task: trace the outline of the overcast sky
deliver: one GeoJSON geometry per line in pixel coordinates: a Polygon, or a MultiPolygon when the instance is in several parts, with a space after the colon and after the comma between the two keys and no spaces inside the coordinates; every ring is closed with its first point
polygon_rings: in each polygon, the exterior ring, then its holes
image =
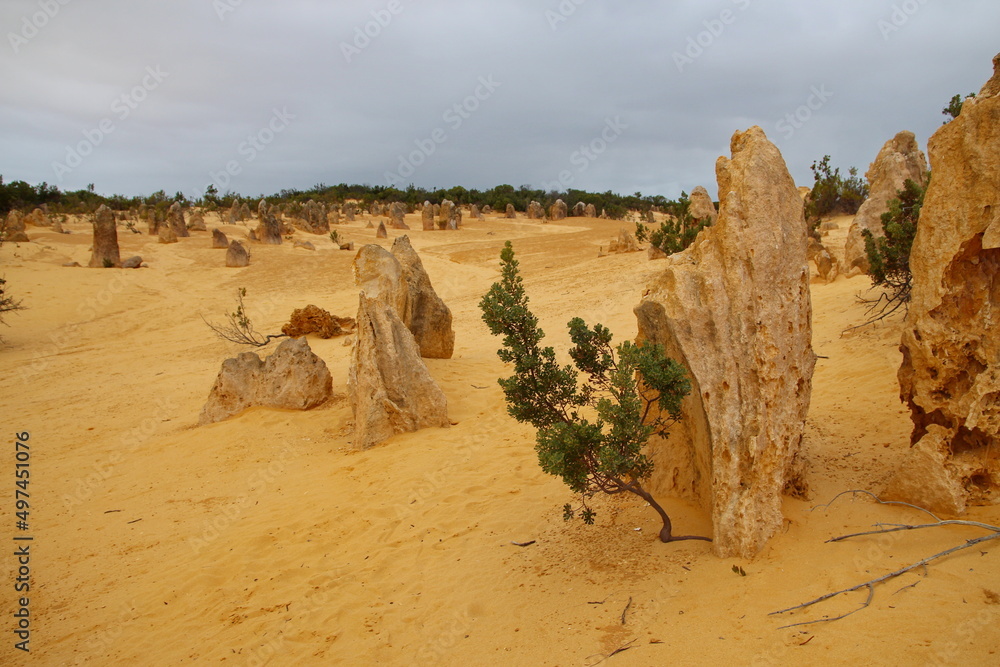
{"type": "Polygon", "coordinates": [[[999,50],[1000,3],[993,0],[771,0],[725,0],[677,2],[590,0],[380,0],[374,1],[266,0],[0,0],[0,172],[7,181],[47,182],[71,191],[93,183],[100,193],[147,194],[160,189],[199,197],[210,183],[248,195],[343,182],[485,189],[500,184],[666,195],[671,198],[702,184],[715,196],[714,164],[735,131],[759,124],[779,147],[796,182],[811,186],[810,163],[828,153],[834,166],[867,168],[883,143],[901,129],[913,130],[922,146],[944,119],[940,112],[953,94],[977,91],[992,73],[991,59],[999,50]]]}

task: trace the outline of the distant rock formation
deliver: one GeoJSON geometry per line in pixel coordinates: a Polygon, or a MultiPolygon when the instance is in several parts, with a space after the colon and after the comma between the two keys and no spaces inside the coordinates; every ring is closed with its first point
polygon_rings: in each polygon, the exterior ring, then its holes
{"type": "Polygon", "coordinates": [[[641,249],[633,234],[628,231],[624,227],[620,229],[619,236],[610,243],[608,253],[610,254],[639,252],[641,249]]]}
{"type": "Polygon", "coordinates": [[[213,244],[212,249],[227,249],[229,246],[229,242],[225,234],[217,228],[213,228],[212,233],[213,244]]]}
{"type": "Polygon", "coordinates": [[[823,244],[814,238],[810,237],[808,241],[807,256],[808,260],[815,263],[819,276],[828,282],[832,282],[840,273],[840,268],[839,261],[829,251],[823,244]]]}
{"type": "Polygon", "coordinates": [[[513,204],[506,204],[505,217],[508,219],[516,219],[516,210],[513,204]]]}
{"type": "Polygon", "coordinates": [[[250,255],[246,248],[238,241],[232,240],[228,248],[226,256],[226,266],[232,268],[239,268],[248,266],[250,262],[250,255]]]}
{"type": "Polygon", "coordinates": [[[577,202],[574,206],[572,210],[572,215],[575,217],[584,217],[586,209],[586,205],[582,202],[577,202]]]}
{"type": "Polygon", "coordinates": [[[194,210],[191,214],[188,220],[187,227],[190,231],[207,231],[207,229],[203,214],[200,210],[194,210]]]}
{"type": "Polygon", "coordinates": [[[442,299],[437,295],[418,255],[411,245],[406,235],[395,238],[391,252],[401,266],[401,286],[405,291],[405,297],[399,300],[399,316],[413,335],[422,357],[445,359],[451,358],[453,354],[455,335],[452,325],[452,313],[442,299]]]}
{"type": "Polygon", "coordinates": [[[702,186],[696,186],[690,196],[689,214],[697,221],[702,221],[708,218],[713,224],[719,215],[712,200],[707,190],[702,186]]]}
{"type": "MultiPolygon", "coordinates": [[[[41,208],[35,208],[27,217],[25,220],[25,224],[37,227],[47,227],[51,225],[51,223],[49,219],[41,208]]],[[[112,214],[112,220],[113,218],[113,212],[112,214]]]]}
{"type": "Polygon", "coordinates": [[[107,206],[102,204],[96,211],[93,226],[93,244],[92,255],[88,265],[92,268],[100,268],[121,267],[121,263],[116,224],[113,213],[107,206]]]}
{"type": "Polygon", "coordinates": [[[453,206],[450,211],[448,221],[447,228],[454,230],[461,229],[463,214],[461,207],[457,206],[453,206]]]}
{"type": "Polygon", "coordinates": [[[597,216],[596,207],[592,204],[587,204],[584,211],[584,216],[590,218],[596,218],[597,216]]]}
{"type": "Polygon", "coordinates": [[[387,234],[387,230],[384,223],[380,222],[376,232],[376,238],[387,239],[388,235],[387,234]]]}
{"type": "Polygon", "coordinates": [[[302,241],[296,240],[293,245],[293,248],[299,248],[310,251],[315,251],[316,249],[312,243],[308,241],[302,241]]]}
{"type": "Polygon", "coordinates": [[[311,334],[315,334],[321,338],[327,339],[355,332],[356,324],[354,319],[346,317],[342,318],[334,316],[326,310],[311,304],[304,308],[294,310],[288,323],[282,327],[282,333],[292,338],[296,338],[311,334]]]}
{"type": "Polygon", "coordinates": [[[475,205],[471,205],[470,210],[470,218],[476,220],[482,220],[484,219],[479,207],[475,205]]]}
{"type": "Polygon", "coordinates": [[[199,425],[215,423],[232,417],[252,407],[262,406],[290,410],[309,410],[326,402],[332,395],[332,377],[324,361],[312,352],[305,338],[293,338],[282,342],[265,361],[253,352],[245,352],[236,357],[225,360],[199,417],[199,425]]]}
{"type": "Polygon", "coordinates": [[[174,202],[168,210],[167,217],[167,223],[177,237],[189,237],[190,235],[185,221],[185,217],[180,202],[174,202]]]}
{"type": "Polygon", "coordinates": [[[714,550],[718,556],[753,557],[782,526],[781,497],[784,489],[804,490],[799,452],[810,399],[815,356],[811,348],[811,310],[805,221],[800,197],[780,153],[758,126],[732,136],[732,159],[719,158],[716,167],[722,207],[716,224],[702,232],[699,242],[667,258],[658,277],[649,285],[636,311],[640,339],[663,344],[668,355],[686,365],[693,391],[683,402],[683,420],[673,428],[666,444],[655,437],[650,450],[655,467],[651,490],[664,493],[673,492],[697,500],[712,511],[714,550]]]}
{"type": "Polygon", "coordinates": [[[259,222],[256,232],[256,239],[263,244],[276,245],[280,245],[283,243],[282,232],[282,224],[272,212],[266,201],[262,199],[258,206],[258,218],[259,222]]]}
{"type": "Polygon", "coordinates": [[[440,206],[438,222],[438,228],[443,230],[448,228],[448,223],[452,218],[455,207],[454,203],[449,200],[444,200],[440,206]]]}
{"type": "Polygon", "coordinates": [[[869,196],[859,209],[849,230],[845,250],[845,268],[853,274],[864,273],[870,270],[863,235],[863,230],[869,230],[877,239],[885,236],[881,221],[881,215],[889,210],[888,202],[897,198],[897,192],[903,188],[905,181],[909,179],[922,186],[926,182],[927,162],[912,132],[902,131],[885,143],[866,173],[870,189],[869,196]]]}
{"type": "Polygon", "coordinates": [[[910,407],[913,424],[912,447],[884,496],[912,503],[937,512],[960,513],[969,505],[1000,503],[1000,340],[997,317],[1000,307],[1000,120],[1000,54],[994,60],[994,75],[975,98],[966,99],[960,115],[937,130],[928,142],[933,174],[927,190],[911,252],[912,294],[901,342],[903,361],[898,373],[901,398],[910,407]]]}
{"type": "Polygon", "coordinates": [[[527,211],[527,215],[528,219],[544,219],[545,215],[544,209],[541,204],[536,201],[531,201],[528,206],[527,211]]]}
{"type": "Polygon", "coordinates": [[[390,225],[396,229],[408,230],[409,228],[405,222],[406,206],[400,202],[394,202],[389,206],[390,225]]]}
{"type": "Polygon", "coordinates": [[[3,241],[13,243],[29,242],[23,216],[18,210],[11,210],[8,214],[3,227],[3,241]]]}
{"type": "Polygon", "coordinates": [[[404,292],[401,266],[394,256],[379,246],[367,245],[359,252],[353,265],[356,281],[361,289],[357,322],[357,339],[353,348],[348,381],[348,391],[355,421],[354,446],[359,449],[370,448],[397,434],[432,427],[449,426],[446,397],[431,377],[422,359],[415,339],[400,317],[398,310],[404,292]]]}
{"type": "Polygon", "coordinates": [[[345,214],[345,220],[348,222],[354,222],[356,219],[356,205],[352,202],[346,203],[345,214]]]}
{"type": "Polygon", "coordinates": [[[422,227],[424,231],[431,231],[435,230],[433,205],[429,201],[425,201],[421,212],[422,222],[422,227]]]}
{"type": "Polygon", "coordinates": [[[567,206],[563,200],[557,199],[555,203],[550,207],[549,214],[549,218],[554,221],[559,221],[565,219],[567,216],[567,206]]]}
{"type": "Polygon", "coordinates": [[[131,256],[122,262],[122,268],[127,269],[136,269],[142,266],[143,261],[141,256],[131,256]]]}
{"type": "Polygon", "coordinates": [[[178,243],[179,240],[171,225],[167,224],[160,225],[157,233],[158,235],[158,242],[162,244],[167,244],[178,243]]]}

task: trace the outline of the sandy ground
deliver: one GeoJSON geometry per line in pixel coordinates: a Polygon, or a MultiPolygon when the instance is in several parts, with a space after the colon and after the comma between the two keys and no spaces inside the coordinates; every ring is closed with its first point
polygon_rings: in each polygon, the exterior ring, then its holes
{"type": "MultiPolygon", "coordinates": [[[[308,341],[330,367],[340,398],[306,414],[257,408],[223,423],[196,428],[198,414],[223,360],[242,350],[211,335],[201,317],[220,322],[242,286],[258,329],[275,333],[293,310],[312,302],[339,315],[353,315],[357,305],[349,252],[336,250],[327,237],[311,237],[318,251],[255,245],[250,268],[228,269],[204,232],[171,246],[121,230],[122,257],[141,253],[150,268],[131,271],[61,267],[89,261],[89,224],[71,222],[69,236],[29,227],[32,243],[0,248],[0,272],[29,309],[9,316],[0,353],[0,424],[8,442],[0,469],[0,537],[4,542],[0,663],[41,665],[318,664],[595,665],[620,647],[608,665],[1000,664],[1000,608],[985,591],[1000,591],[1000,555],[995,548],[973,549],[876,588],[871,607],[836,622],[781,629],[791,623],[841,614],[864,602],[866,591],[839,597],[804,612],[771,617],[768,613],[867,580],[982,533],[961,527],[826,544],[832,536],[866,529],[876,522],[914,522],[923,518],[914,510],[843,498],[830,508],[816,508],[846,489],[879,490],[908,447],[909,419],[897,396],[899,320],[844,337],[842,330],[865,319],[855,296],[869,286],[865,277],[813,283],[814,347],[819,356],[805,441],[812,498],[785,501],[786,527],[755,560],[717,559],[705,543],[660,544],[655,513],[633,499],[599,500],[596,526],[562,522],[561,506],[573,499],[561,481],[540,473],[533,448],[533,431],[507,417],[496,378],[507,374],[478,312],[478,301],[498,275],[498,253],[505,239],[513,239],[534,310],[558,351],[568,348],[565,324],[573,316],[605,323],[621,341],[637,334],[632,309],[658,264],[639,254],[597,257],[620,226],[614,222],[574,219],[559,225],[489,219],[457,232],[423,232],[413,215],[409,237],[455,318],[456,352],[452,360],[427,360],[428,368],[447,394],[453,427],[402,435],[366,453],[351,450],[350,408],[344,396],[350,350],[341,339],[308,341]],[[31,655],[13,649],[14,522],[14,435],[31,433],[31,655]]],[[[679,532],[707,534],[710,519],[700,508],[667,499],[665,503],[679,532]]],[[[359,244],[379,242],[362,221],[339,227],[342,236],[359,244]]],[[[968,518],[1000,522],[1000,508],[974,508],[968,518]]],[[[841,219],[829,242],[842,244],[850,219],[841,219]]],[[[245,226],[223,226],[225,232],[245,237],[245,226]]]]}

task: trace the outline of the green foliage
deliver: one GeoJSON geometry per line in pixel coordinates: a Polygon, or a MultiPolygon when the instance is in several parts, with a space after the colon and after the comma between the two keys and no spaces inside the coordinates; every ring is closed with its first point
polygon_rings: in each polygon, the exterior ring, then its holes
{"type": "Polygon", "coordinates": [[[3,313],[12,312],[24,309],[20,301],[13,298],[6,291],[6,280],[0,277],[0,324],[6,324],[3,318],[3,313]]]}
{"type": "Polygon", "coordinates": [[[640,243],[646,242],[649,238],[649,230],[647,226],[639,222],[635,222],[636,226],[635,236],[636,240],[640,243]]]}
{"type": "MultiPolygon", "coordinates": [[[[666,357],[662,346],[645,341],[638,345],[626,341],[613,349],[611,332],[599,323],[590,329],[582,319],[576,317],[567,324],[573,346],[568,353],[574,365],[559,365],[553,347],[542,347],[544,334],[530,308],[510,241],[501,252],[501,282],[493,284],[479,305],[491,334],[502,336],[503,346],[497,353],[502,361],[513,364],[514,376],[498,380],[506,399],[508,413],[518,421],[531,424],[536,430],[536,450],[542,471],[561,478],[573,492],[580,494],[582,501],[581,518],[592,524],[595,514],[586,501],[598,492],[613,494],[629,492],[644,498],[658,513],[665,524],[659,535],[664,542],[692,538],[672,536],[669,516],[642,486],[654,467],[642,450],[653,432],[664,436],[669,426],[680,419],[680,402],[691,390],[682,365],[666,357]]],[[[569,504],[564,509],[564,517],[570,519],[577,513],[569,504]]]]}
{"type": "Polygon", "coordinates": [[[889,201],[889,210],[881,216],[884,237],[875,238],[869,229],[863,231],[866,252],[870,267],[868,273],[872,280],[873,286],[887,287],[889,302],[905,302],[909,300],[912,277],[909,265],[910,254],[926,189],[907,178],[902,190],[898,191],[897,198],[889,201]]]}
{"type": "Polygon", "coordinates": [[[830,156],[826,154],[821,161],[812,163],[811,169],[814,175],[814,185],[805,208],[806,218],[812,228],[816,227],[822,217],[834,215],[854,215],[869,194],[869,187],[864,178],[859,176],[856,168],[851,167],[847,178],[841,177],[839,168],[830,169],[830,156]]]}
{"type": "MultiPolygon", "coordinates": [[[[956,94],[951,99],[948,105],[942,109],[942,114],[950,117],[944,121],[945,124],[958,117],[960,114],[964,100],[962,98],[960,94],[956,94]]],[[[967,99],[976,97],[975,93],[970,93],[964,98],[967,99]]]]}
{"type": "Polygon", "coordinates": [[[682,218],[669,218],[663,222],[658,230],[653,231],[650,237],[650,243],[668,255],[682,251],[691,245],[697,237],[701,230],[711,225],[712,221],[709,217],[698,221],[689,213],[685,211],[682,218]]]}
{"type": "Polygon", "coordinates": [[[340,240],[339,234],[337,230],[331,230],[329,237],[333,243],[339,245],[341,241],[340,240]]]}

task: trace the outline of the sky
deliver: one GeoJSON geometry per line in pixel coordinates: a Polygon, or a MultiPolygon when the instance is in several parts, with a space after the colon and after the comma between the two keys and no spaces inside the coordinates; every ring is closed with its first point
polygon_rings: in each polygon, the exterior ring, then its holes
{"type": "Polygon", "coordinates": [[[915,132],[921,147],[946,118],[940,112],[954,94],[976,92],[992,75],[992,58],[999,50],[1000,3],[993,0],[732,0],[655,2],[651,0],[377,0],[373,1],[265,0],[0,0],[0,173],[6,181],[46,182],[71,191],[93,185],[100,194],[146,195],[158,190],[199,198],[209,185],[250,196],[338,183],[482,189],[501,184],[675,197],[701,184],[716,196],[715,160],[727,154],[732,133],[759,124],[778,147],[798,185],[812,185],[811,164],[828,154],[834,167],[866,169],[885,142],[903,129],[915,132]]]}

